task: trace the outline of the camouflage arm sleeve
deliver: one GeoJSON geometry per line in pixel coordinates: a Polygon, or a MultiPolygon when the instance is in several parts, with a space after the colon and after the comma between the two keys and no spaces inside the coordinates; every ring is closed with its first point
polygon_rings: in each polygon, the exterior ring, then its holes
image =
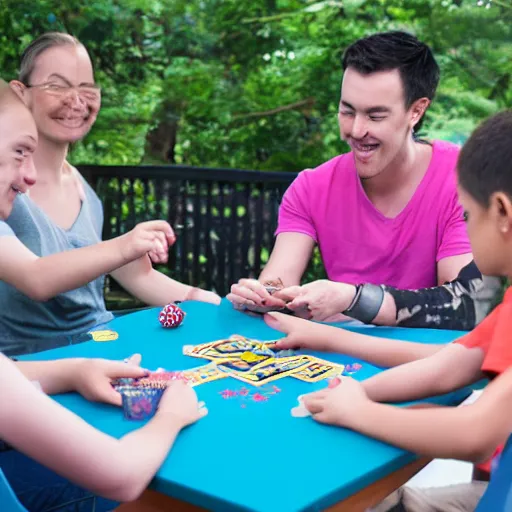
{"type": "Polygon", "coordinates": [[[399,290],[395,288],[386,286],[385,290],[394,298],[397,312],[397,325],[404,327],[416,327],[461,330],[469,330],[474,328],[489,312],[496,303],[502,286],[501,279],[482,276],[473,261],[463,268],[455,280],[438,287],[414,290],[399,290]]]}

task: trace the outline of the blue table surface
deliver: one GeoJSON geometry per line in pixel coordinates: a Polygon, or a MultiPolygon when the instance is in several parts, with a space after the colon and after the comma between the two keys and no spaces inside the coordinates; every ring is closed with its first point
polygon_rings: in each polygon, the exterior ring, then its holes
{"type": "MultiPolygon", "coordinates": [[[[214,511],[296,512],[324,510],[414,460],[416,455],[348,430],[319,424],[310,418],[294,418],[289,411],[297,405],[297,395],[325,387],[325,382],[310,384],[288,377],[274,382],[282,391],[265,402],[248,401],[243,408],[239,399],[224,399],[220,393],[226,389],[236,390],[244,386],[242,382],[227,378],[195,387],[199,399],[205,401],[209,411],[206,417],[182,432],[151,485],[154,490],[214,511]]],[[[110,359],[121,359],[139,351],[143,357],[143,366],[152,370],[161,367],[171,370],[192,368],[208,362],[182,355],[182,345],[203,343],[239,334],[264,340],[271,340],[284,336],[266,325],[261,318],[250,317],[236,311],[225,301],[219,306],[192,302],[181,304],[187,315],[183,325],[176,329],[164,329],[159,325],[157,309],[145,310],[121,317],[111,322],[110,327],[119,333],[119,339],[111,342],[88,342],[28,356],[22,359],[49,359],[67,357],[104,357],[110,359]]],[[[140,422],[125,420],[121,410],[112,406],[90,403],[75,393],[54,397],[57,401],[102,431],[118,438],[140,426],[140,422]]],[[[378,336],[431,343],[446,343],[463,334],[455,331],[370,327],[360,326],[349,329],[378,336]]],[[[467,389],[434,399],[438,404],[457,404],[470,393],[467,389]]],[[[382,370],[361,361],[363,368],[353,377],[361,381],[382,370]]],[[[336,354],[312,353],[338,363],[358,362],[354,358],[336,354]]]]}

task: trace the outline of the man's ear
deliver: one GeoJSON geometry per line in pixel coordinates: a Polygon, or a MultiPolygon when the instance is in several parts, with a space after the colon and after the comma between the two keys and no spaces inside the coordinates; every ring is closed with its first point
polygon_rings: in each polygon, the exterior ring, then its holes
{"type": "Polygon", "coordinates": [[[417,100],[410,106],[412,129],[418,123],[424,114],[426,110],[430,104],[430,100],[425,97],[417,100]]]}
{"type": "Polygon", "coordinates": [[[496,217],[499,231],[504,234],[512,231],[512,203],[508,195],[502,192],[495,192],[490,199],[490,207],[494,210],[496,217]]]}
{"type": "Polygon", "coordinates": [[[11,88],[20,99],[26,104],[27,102],[25,93],[27,88],[26,87],[23,83],[17,80],[13,80],[8,83],[11,88]]]}

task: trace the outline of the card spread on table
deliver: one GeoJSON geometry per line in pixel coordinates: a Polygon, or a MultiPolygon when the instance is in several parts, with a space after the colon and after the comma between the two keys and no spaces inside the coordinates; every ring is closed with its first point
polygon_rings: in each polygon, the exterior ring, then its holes
{"type": "Polygon", "coordinates": [[[258,386],[287,376],[291,376],[305,382],[313,383],[342,374],[344,370],[344,365],[335,363],[312,356],[300,355],[293,351],[282,351],[276,350],[276,341],[261,341],[234,334],[228,338],[193,346],[187,345],[183,347],[183,353],[189,356],[206,359],[215,363],[221,371],[234,378],[253,385],[258,386]]]}
{"type": "Polygon", "coordinates": [[[275,341],[264,342],[248,338],[238,335],[233,335],[228,339],[224,339],[193,346],[187,345],[183,347],[183,351],[184,355],[211,360],[239,358],[245,353],[250,353],[258,355],[264,355],[269,357],[274,356],[272,349],[275,345],[275,341]]]}
{"type": "Polygon", "coordinates": [[[200,367],[197,367],[179,372],[183,375],[183,379],[192,386],[195,386],[227,377],[226,373],[221,371],[215,363],[209,363],[211,364],[204,365],[200,367]]]}
{"type": "Polygon", "coordinates": [[[307,382],[317,382],[321,380],[336,376],[337,375],[341,375],[344,370],[344,365],[330,362],[313,356],[309,356],[309,364],[300,369],[292,375],[295,378],[307,382]]]}
{"type": "Polygon", "coordinates": [[[227,361],[219,364],[220,369],[227,372],[232,377],[255,386],[260,386],[267,383],[293,374],[301,368],[306,366],[310,363],[309,356],[296,356],[276,359],[270,358],[249,368],[240,368],[237,361],[227,361]]]}

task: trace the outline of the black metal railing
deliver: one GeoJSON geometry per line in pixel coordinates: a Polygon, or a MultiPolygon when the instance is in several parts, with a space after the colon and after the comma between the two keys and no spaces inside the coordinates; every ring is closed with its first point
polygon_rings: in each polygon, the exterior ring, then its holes
{"type": "Polygon", "coordinates": [[[103,238],[108,239],[127,232],[139,222],[159,218],[167,220],[176,232],[177,240],[171,250],[168,264],[158,269],[181,282],[213,290],[222,295],[228,293],[230,285],[242,277],[257,276],[267,260],[273,246],[279,206],[283,193],[298,173],[246,171],[223,169],[208,169],[180,166],[95,166],[83,165],[78,168],[96,191],[103,202],[105,215],[103,238]]]}

